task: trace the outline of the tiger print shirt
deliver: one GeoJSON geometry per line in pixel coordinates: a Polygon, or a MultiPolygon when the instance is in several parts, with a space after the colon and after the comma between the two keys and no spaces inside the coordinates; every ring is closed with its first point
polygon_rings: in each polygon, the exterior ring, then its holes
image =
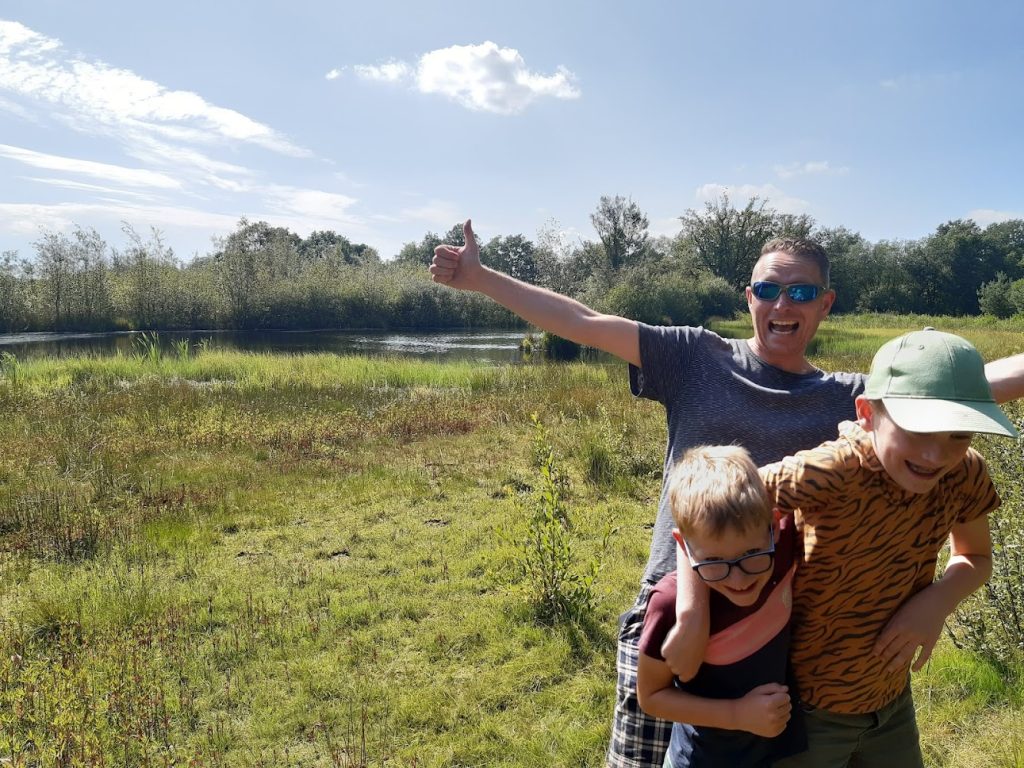
{"type": "Polygon", "coordinates": [[[802,702],[838,713],[861,714],[876,711],[896,698],[907,685],[909,666],[890,673],[872,651],[875,640],[898,609],[912,596],[934,582],[937,554],[955,524],[970,522],[996,509],[1001,504],[981,455],[971,448],[959,465],[945,474],[930,493],[916,494],[901,489],[885,472],[874,450],[870,435],[854,422],[840,424],[840,438],[763,468],[760,472],[779,507],[794,511],[804,548],[794,583],[791,661],[802,702]]]}

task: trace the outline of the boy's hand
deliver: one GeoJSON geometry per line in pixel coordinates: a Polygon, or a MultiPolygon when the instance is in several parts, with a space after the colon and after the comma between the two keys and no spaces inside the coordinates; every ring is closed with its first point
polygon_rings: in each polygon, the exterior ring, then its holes
{"type": "Polygon", "coordinates": [[[947,613],[931,586],[913,596],[895,613],[881,633],[874,646],[873,652],[880,657],[890,672],[906,669],[920,646],[921,651],[912,667],[913,671],[919,671],[928,660],[940,635],[947,613]]]}
{"type": "Polygon", "coordinates": [[[463,226],[465,243],[462,247],[445,244],[438,245],[434,250],[434,255],[429,271],[434,282],[446,284],[454,288],[471,290],[475,288],[475,281],[482,271],[479,256],[479,248],[472,230],[471,220],[467,220],[463,226]]]}
{"type": "Polygon", "coordinates": [[[768,683],[755,688],[739,699],[735,700],[735,711],[736,729],[750,732],[765,737],[774,737],[781,733],[790,718],[791,703],[787,687],[776,683],[768,683]]]}

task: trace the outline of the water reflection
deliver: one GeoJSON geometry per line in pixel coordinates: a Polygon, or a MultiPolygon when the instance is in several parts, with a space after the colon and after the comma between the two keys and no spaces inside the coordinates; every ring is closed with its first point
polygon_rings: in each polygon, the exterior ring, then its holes
{"type": "MultiPolygon", "coordinates": [[[[333,331],[217,331],[161,332],[158,337],[161,347],[169,350],[184,338],[193,344],[206,343],[212,348],[276,353],[331,352],[338,354],[359,354],[373,356],[406,356],[437,360],[469,360],[495,364],[523,362],[524,358],[518,347],[526,331],[454,331],[415,333],[411,332],[386,333],[333,331]]],[[[0,352],[11,352],[21,359],[44,357],[127,355],[137,353],[142,334],[135,332],[111,333],[34,333],[0,334],[0,352]]]]}

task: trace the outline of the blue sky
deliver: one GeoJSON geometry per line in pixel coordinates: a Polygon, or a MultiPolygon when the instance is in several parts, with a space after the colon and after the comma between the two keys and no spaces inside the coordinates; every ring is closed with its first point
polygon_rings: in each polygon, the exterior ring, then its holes
{"type": "Polygon", "coordinates": [[[648,214],[654,234],[676,234],[679,215],[726,190],[737,204],[756,193],[780,211],[809,214],[823,225],[845,225],[871,240],[921,237],[948,219],[970,217],[982,224],[1024,216],[1024,6],[1017,2],[955,3],[911,2],[556,2],[255,2],[178,0],[172,3],[5,0],[0,7],[0,249],[30,254],[40,231],[94,226],[115,248],[123,245],[122,220],[144,233],[156,226],[183,259],[207,251],[245,215],[307,235],[314,229],[332,229],[391,258],[402,245],[472,215],[479,236],[535,232],[554,223],[569,242],[595,237],[588,218],[601,195],[628,195],[648,214]]]}

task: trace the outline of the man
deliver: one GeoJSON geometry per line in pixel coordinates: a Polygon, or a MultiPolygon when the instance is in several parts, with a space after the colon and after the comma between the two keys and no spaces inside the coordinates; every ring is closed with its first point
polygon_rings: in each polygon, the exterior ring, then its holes
{"type": "MultiPolygon", "coordinates": [[[[806,357],[807,346],[834,303],[835,293],[828,286],[828,259],[820,245],[806,240],[774,240],[765,245],[745,293],[753,324],[753,339],[730,341],[702,328],[649,326],[623,317],[599,313],[572,299],[517,280],[481,265],[470,220],[465,223],[465,246],[438,245],[430,270],[434,281],[456,288],[481,292],[535,326],[578,343],[605,351],[629,362],[632,392],[664,403],[668,422],[667,470],[690,446],[735,443],[746,448],[759,466],[834,438],[839,421],[855,420],[854,398],[863,391],[864,374],[828,374],[812,366],[806,357]]],[[[664,484],[648,562],[635,606],[623,616],[619,636],[617,701],[608,761],[609,768],[661,767],[672,724],[648,717],[636,702],[636,674],[639,638],[650,588],[676,565],[677,548],[671,534],[673,522],[664,484]]],[[[680,586],[680,605],[686,607],[662,650],[673,672],[683,679],[692,678],[702,659],[699,651],[707,634],[706,594],[680,586]]],[[[985,370],[997,402],[1024,396],[1024,354],[989,364],[985,370]]]]}

